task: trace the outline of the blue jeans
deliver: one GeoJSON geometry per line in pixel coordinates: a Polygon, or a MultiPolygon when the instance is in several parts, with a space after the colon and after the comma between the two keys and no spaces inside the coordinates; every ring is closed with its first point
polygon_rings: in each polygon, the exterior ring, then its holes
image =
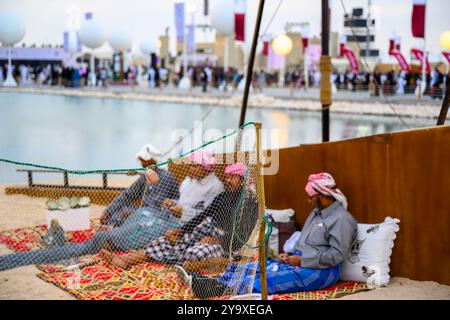
{"type": "Polygon", "coordinates": [[[95,254],[99,252],[107,242],[117,251],[126,251],[139,249],[143,248],[153,240],[165,234],[166,230],[180,227],[178,219],[168,212],[153,209],[143,208],[134,212],[121,226],[114,229],[110,232],[99,232],[95,233],[92,239],[82,243],[67,244],[60,247],[36,250],[0,256],[0,270],[5,270],[27,265],[53,263],[59,261],[84,255],[95,254]]]}

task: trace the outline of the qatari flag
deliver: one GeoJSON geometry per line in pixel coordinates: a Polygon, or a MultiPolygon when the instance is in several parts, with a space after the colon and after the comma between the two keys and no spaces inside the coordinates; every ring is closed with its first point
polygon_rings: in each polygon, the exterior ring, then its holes
{"type": "Polygon", "coordinates": [[[391,54],[392,50],[396,49],[395,48],[395,40],[393,39],[389,39],[389,49],[388,53],[391,54]]]}
{"type": "Polygon", "coordinates": [[[268,56],[269,54],[269,49],[270,43],[269,43],[271,36],[267,34],[264,34],[262,38],[263,42],[263,53],[262,51],[263,56],[268,56]]]}
{"type": "Polygon", "coordinates": [[[309,37],[310,31],[309,33],[309,28],[305,28],[301,31],[302,41],[303,53],[305,52],[309,44],[309,37]]]}
{"type": "Polygon", "coordinates": [[[450,62],[450,52],[448,51],[442,51],[442,53],[448,62],[449,64],[450,62]]]}
{"type": "Polygon", "coordinates": [[[235,40],[240,41],[245,41],[245,19],[246,9],[247,3],[246,5],[246,0],[234,0],[235,22],[235,40]]]}
{"type": "Polygon", "coordinates": [[[347,39],[345,35],[341,35],[339,39],[339,57],[342,58],[344,54],[345,49],[345,45],[347,41],[347,39]]]}
{"type": "Polygon", "coordinates": [[[413,0],[412,22],[412,33],[413,37],[422,38],[424,38],[425,34],[425,24],[426,4],[426,0],[413,0]]]}
{"type": "MultiPolygon", "coordinates": [[[[423,60],[423,56],[424,54],[422,50],[414,48],[412,48],[411,51],[411,53],[415,56],[417,60],[419,60],[422,65],[423,60]]],[[[425,63],[426,73],[430,73],[431,70],[429,62],[428,57],[425,58],[425,63]]]]}
{"type": "Polygon", "coordinates": [[[395,50],[401,51],[401,38],[402,37],[396,36],[394,40],[395,42],[395,50]]]}
{"type": "Polygon", "coordinates": [[[343,53],[347,58],[351,67],[352,72],[354,72],[356,73],[360,71],[360,68],[359,63],[353,50],[349,48],[348,48],[344,45],[342,49],[343,51],[343,53]]]}
{"type": "Polygon", "coordinates": [[[401,52],[396,49],[393,49],[390,53],[390,55],[394,56],[399,64],[402,70],[403,71],[408,72],[410,71],[409,66],[401,52]]]}

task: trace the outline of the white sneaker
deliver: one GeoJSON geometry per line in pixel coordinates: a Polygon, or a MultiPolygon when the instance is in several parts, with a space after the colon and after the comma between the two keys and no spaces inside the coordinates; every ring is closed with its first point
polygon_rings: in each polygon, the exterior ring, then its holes
{"type": "Polygon", "coordinates": [[[175,265],[176,271],[179,279],[184,285],[190,289],[192,289],[192,276],[188,274],[186,270],[182,267],[177,265],[175,265]]]}

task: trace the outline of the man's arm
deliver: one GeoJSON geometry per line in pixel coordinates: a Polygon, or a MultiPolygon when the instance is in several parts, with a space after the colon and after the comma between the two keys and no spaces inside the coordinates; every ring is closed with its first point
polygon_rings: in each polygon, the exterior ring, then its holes
{"type": "Polygon", "coordinates": [[[159,192],[154,198],[153,202],[155,206],[159,207],[161,206],[163,201],[168,198],[173,200],[177,200],[179,197],[179,189],[178,184],[175,178],[171,173],[167,172],[165,175],[160,174],[160,178],[163,178],[158,182],[159,188],[163,188],[162,192],[159,192]]]}
{"type": "Polygon", "coordinates": [[[343,262],[350,254],[352,243],[353,242],[356,230],[356,223],[351,218],[343,217],[345,218],[338,219],[329,230],[330,240],[330,248],[324,252],[321,252],[319,258],[319,263],[322,265],[327,265],[331,267],[343,262]]]}
{"type": "Polygon", "coordinates": [[[183,225],[181,229],[183,234],[186,232],[192,231],[195,227],[199,225],[206,217],[213,216],[218,211],[222,209],[223,207],[223,194],[221,194],[217,196],[216,197],[210,205],[202,212],[183,225]]]}
{"type": "Polygon", "coordinates": [[[322,268],[333,267],[342,262],[349,256],[356,229],[356,222],[348,217],[342,217],[334,222],[328,229],[329,239],[329,248],[324,252],[308,250],[307,252],[303,252],[301,266],[305,268],[322,268]]]}
{"type": "Polygon", "coordinates": [[[126,189],[110,204],[108,206],[106,210],[109,214],[111,214],[119,210],[123,207],[132,204],[132,202],[137,200],[142,197],[145,186],[145,176],[141,175],[130,187],[126,189]]]}

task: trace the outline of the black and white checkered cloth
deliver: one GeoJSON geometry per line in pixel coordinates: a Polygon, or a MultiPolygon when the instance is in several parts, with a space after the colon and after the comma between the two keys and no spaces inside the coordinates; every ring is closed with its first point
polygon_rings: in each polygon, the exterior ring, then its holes
{"type": "Polygon", "coordinates": [[[224,250],[220,244],[201,244],[200,240],[207,236],[216,237],[220,237],[224,235],[224,232],[220,229],[216,227],[211,217],[207,217],[190,233],[187,232],[173,244],[163,236],[151,242],[145,251],[148,256],[151,260],[171,264],[176,264],[180,265],[188,261],[192,261],[210,258],[216,258],[224,256],[224,250]]]}

